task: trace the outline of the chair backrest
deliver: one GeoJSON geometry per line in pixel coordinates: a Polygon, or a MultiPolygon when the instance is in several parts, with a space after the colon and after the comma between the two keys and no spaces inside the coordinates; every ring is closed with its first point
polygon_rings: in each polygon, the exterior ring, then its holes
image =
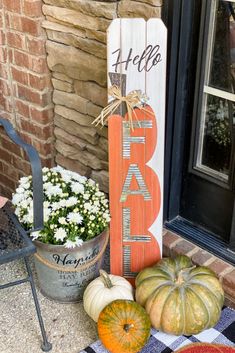
{"type": "Polygon", "coordinates": [[[42,170],[41,161],[39,155],[37,151],[34,147],[29,144],[25,143],[17,133],[11,123],[5,119],[0,118],[0,126],[4,126],[3,127],[6,133],[11,140],[19,146],[23,148],[27,155],[28,156],[31,167],[32,174],[33,196],[34,224],[34,228],[28,231],[30,232],[42,229],[43,227],[43,187],[42,170]]]}

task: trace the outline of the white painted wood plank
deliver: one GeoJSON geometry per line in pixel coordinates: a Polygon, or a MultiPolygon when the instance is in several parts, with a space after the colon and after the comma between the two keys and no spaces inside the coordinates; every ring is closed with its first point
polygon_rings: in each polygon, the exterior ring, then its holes
{"type": "MultiPolygon", "coordinates": [[[[122,74],[122,70],[121,72],[122,67],[120,65],[116,67],[112,66],[114,65],[120,49],[121,45],[121,19],[116,19],[111,22],[111,23],[107,31],[107,84],[108,88],[113,85],[111,84],[109,73],[113,73],[122,74]]],[[[113,99],[112,97],[108,97],[109,101],[113,99]]],[[[120,60],[122,60],[121,57],[120,55],[120,60]]]]}
{"type": "MultiPolygon", "coordinates": [[[[146,32],[146,22],[142,19],[115,19],[111,24],[108,30],[108,64],[107,62],[108,72],[118,73],[126,75],[127,79],[126,88],[126,96],[131,90],[141,89],[144,93],[145,89],[145,72],[142,68],[143,66],[144,60],[140,60],[145,48],[146,32]],[[140,73],[139,68],[142,69],[140,73]]],[[[108,88],[111,84],[110,79],[108,79],[108,88]]]]}
{"type": "Polygon", "coordinates": [[[147,23],[147,39],[146,43],[152,51],[152,58],[147,66],[146,79],[146,92],[150,99],[149,103],[156,115],[158,132],[157,145],[151,160],[146,164],[152,168],[159,179],[161,190],[161,208],[158,216],[149,229],[150,232],[155,236],[161,248],[163,217],[163,194],[164,152],[165,118],[165,105],[166,83],[166,77],[167,31],[165,26],[161,19],[150,19],[147,23]]]}
{"type": "Polygon", "coordinates": [[[144,92],[145,90],[145,72],[143,69],[140,73],[138,69],[139,65],[138,62],[145,48],[146,28],[146,22],[142,19],[137,18],[135,19],[121,19],[121,38],[122,62],[123,60],[121,71],[127,75],[127,86],[126,93],[128,94],[130,91],[140,89],[144,92]]]}

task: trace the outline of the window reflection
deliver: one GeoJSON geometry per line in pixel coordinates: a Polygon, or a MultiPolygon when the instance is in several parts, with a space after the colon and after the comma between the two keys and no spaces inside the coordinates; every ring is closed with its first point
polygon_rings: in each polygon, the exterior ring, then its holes
{"type": "Polygon", "coordinates": [[[235,91],[235,3],[229,3],[229,6],[231,14],[229,23],[230,39],[230,51],[231,69],[231,75],[233,90],[233,94],[235,91]]]}
{"type": "Polygon", "coordinates": [[[235,4],[230,2],[224,1],[219,1],[218,6],[215,22],[214,45],[212,55],[212,59],[210,77],[209,82],[210,86],[227,91],[233,93],[234,91],[235,69],[235,4]]]}
{"type": "Polygon", "coordinates": [[[215,96],[208,95],[206,111],[206,115],[205,124],[203,146],[202,161],[202,165],[206,166],[210,168],[226,175],[229,175],[230,160],[231,152],[231,123],[230,114],[234,112],[234,105],[233,103],[215,96]]]}
{"type": "Polygon", "coordinates": [[[204,95],[201,112],[199,144],[198,145],[196,168],[213,177],[228,182],[231,174],[230,167],[231,169],[232,142],[234,138],[233,133],[235,126],[235,102],[234,104],[235,96],[234,94],[235,90],[235,2],[221,1],[214,0],[213,4],[212,19],[210,25],[208,43],[206,50],[207,54],[206,71],[204,79],[204,95]]]}

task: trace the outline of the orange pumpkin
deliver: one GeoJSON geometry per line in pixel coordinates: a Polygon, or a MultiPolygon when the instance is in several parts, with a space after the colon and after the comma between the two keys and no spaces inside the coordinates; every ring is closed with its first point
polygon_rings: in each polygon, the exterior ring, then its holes
{"type": "Polygon", "coordinates": [[[146,311],[137,303],[133,301],[119,299],[121,300],[116,300],[107,305],[101,312],[98,319],[98,334],[101,341],[106,348],[112,353],[138,353],[146,343],[150,335],[151,323],[146,311]]]}

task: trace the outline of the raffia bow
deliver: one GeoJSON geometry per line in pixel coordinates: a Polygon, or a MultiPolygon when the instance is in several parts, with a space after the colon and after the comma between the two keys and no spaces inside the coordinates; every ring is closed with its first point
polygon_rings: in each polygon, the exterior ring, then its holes
{"type": "Polygon", "coordinates": [[[108,90],[108,94],[114,98],[106,107],[104,107],[100,114],[92,123],[93,124],[97,125],[101,124],[102,126],[107,122],[109,118],[123,102],[124,103],[126,104],[129,122],[132,129],[133,131],[133,112],[135,116],[137,120],[138,120],[134,110],[134,108],[138,108],[149,113],[154,114],[148,110],[147,111],[144,107],[148,99],[146,95],[141,92],[140,90],[136,90],[132,91],[126,96],[122,96],[121,91],[121,90],[118,86],[114,85],[115,86],[111,86],[108,90]]]}

